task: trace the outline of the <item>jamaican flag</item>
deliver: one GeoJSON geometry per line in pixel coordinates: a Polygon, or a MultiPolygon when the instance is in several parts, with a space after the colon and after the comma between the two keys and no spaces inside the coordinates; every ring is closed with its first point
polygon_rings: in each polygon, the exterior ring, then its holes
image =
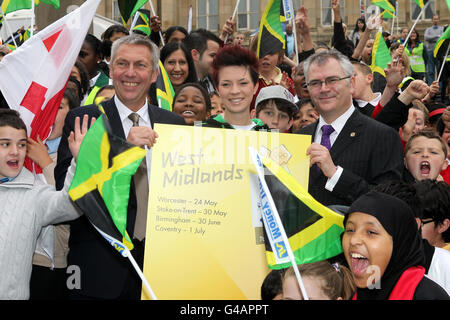
{"type": "Polygon", "coordinates": [[[419,7],[422,8],[427,4],[428,0],[414,0],[419,7]]]}
{"type": "Polygon", "coordinates": [[[266,7],[260,22],[258,38],[257,49],[257,57],[262,58],[268,54],[272,54],[280,51],[285,49],[285,38],[282,27],[280,19],[281,15],[284,11],[281,0],[269,0],[266,7]]]}
{"type": "Polygon", "coordinates": [[[126,26],[129,19],[134,16],[135,13],[145,5],[148,1],[149,0],[118,0],[118,5],[122,20],[124,26],[126,26]]]}
{"type": "Polygon", "coordinates": [[[438,58],[440,59],[445,58],[444,56],[450,43],[450,27],[447,27],[442,36],[440,37],[435,46],[433,53],[434,58],[438,58]]]}
{"type": "Polygon", "coordinates": [[[262,158],[258,156],[260,160],[260,166],[264,168],[266,173],[262,174],[264,182],[259,177],[260,201],[265,231],[266,258],[270,269],[279,269],[289,267],[291,263],[288,257],[286,245],[281,236],[284,229],[297,264],[310,263],[327,259],[342,253],[340,234],[344,231],[343,222],[344,217],[319,203],[288,173],[284,169],[268,158],[262,158]],[[276,215],[277,211],[282,225],[278,225],[276,215]]]}
{"type": "Polygon", "coordinates": [[[373,46],[372,51],[372,62],[370,67],[373,72],[377,72],[386,77],[384,70],[387,68],[388,63],[393,62],[391,57],[390,52],[382,36],[382,32],[379,31],[376,36],[373,46]]]}
{"type": "Polygon", "coordinates": [[[17,47],[20,47],[24,42],[30,38],[31,32],[30,28],[26,29],[28,30],[14,32],[12,38],[11,36],[7,38],[4,42],[4,45],[8,46],[9,49],[13,51],[17,49],[14,43],[15,40],[15,42],[17,45],[17,47]],[[13,37],[14,39],[14,41],[13,42],[13,37]]]}
{"type": "Polygon", "coordinates": [[[151,34],[150,23],[150,11],[145,9],[141,9],[139,10],[135,13],[139,15],[136,23],[132,31],[139,31],[148,36],[151,34]]]}
{"type": "Polygon", "coordinates": [[[159,71],[158,76],[156,82],[156,94],[159,106],[163,109],[170,111],[172,111],[173,98],[175,93],[167,73],[161,61],[159,61],[159,71]]]}
{"type": "Polygon", "coordinates": [[[384,9],[383,16],[385,18],[393,18],[395,15],[395,8],[394,1],[392,0],[371,0],[372,3],[377,6],[383,9],[384,9]]]}
{"type": "MultiPolygon", "coordinates": [[[[32,5],[30,0],[2,0],[4,1],[0,1],[1,3],[1,8],[4,14],[5,14],[19,10],[26,9],[31,9],[32,5]]],[[[60,1],[58,0],[35,0],[35,5],[37,5],[41,2],[51,5],[56,9],[59,9],[60,5],[60,1]]]]}
{"type": "Polygon", "coordinates": [[[90,128],[84,138],[78,155],[76,171],[68,193],[76,206],[82,210],[92,224],[111,245],[124,256],[127,247],[131,251],[133,245],[126,231],[127,213],[129,194],[130,182],[146,153],[144,149],[132,145],[112,134],[110,126],[106,119],[102,114],[90,128]]]}

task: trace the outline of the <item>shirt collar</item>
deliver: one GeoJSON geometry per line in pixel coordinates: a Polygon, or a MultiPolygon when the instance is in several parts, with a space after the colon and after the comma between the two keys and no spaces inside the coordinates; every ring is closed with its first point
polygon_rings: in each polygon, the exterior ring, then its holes
{"type": "Polygon", "coordinates": [[[100,72],[98,72],[96,76],[95,76],[89,80],[89,84],[91,88],[95,86],[95,84],[98,79],[100,75],[100,72]]]}
{"type": "MultiPolygon", "coordinates": [[[[350,105],[346,112],[345,112],[334,121],[328,125],[332,125],[334,131],[338,134],[341,132],[347,121],[353,113],[355,111],[355,107],[352,105],[350,105]]],[[[322,116],[319,116],[319,122],[316,130],[320,130],[322,126],[327,124],[329,123],[326,123],[322,116]]]]}
{"type": "MultiPolygon", "coordinates": [[[[114,97],[114,101],[118,110],[121,121],[122,122],[126,119],[127,119],[130,114],[134,112],[121,102],[117,96],[116,94],[114,97]]],[[[144,104],[136,113],[139,114],[140,118],[145,122],[150,125],[150,120],[148,112],[148,103],[147,98],[144,104]]]]}
{"type": "Polygon", "coordinates": [[[268,85],[272,84],[273,82],[278,83],[280,83],[281,82],[282,74],[281,70],[277,67],[275,67],[276,72],[277,74],[273,79],[273,81],[271,80],[266,79],[263,75],[260,74],[259,77],[261,79],[268,85]]]}
{"type": "Polygon", "coordinates": [[[375,92],[377,93],[374,93],[376,97],[372,100],[370,101],[366,101],[358,99],[355,99],[359,106],[361,108],[365,107],[367,103],[368,103],[375,107],[381,99],[381,93],[379,92],[375,92]]]}

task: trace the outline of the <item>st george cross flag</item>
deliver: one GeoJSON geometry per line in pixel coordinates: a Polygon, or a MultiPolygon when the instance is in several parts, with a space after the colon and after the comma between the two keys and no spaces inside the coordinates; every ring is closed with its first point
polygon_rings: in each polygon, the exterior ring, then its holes
{"type": "MultiPolygon", "coordinates": [[[[78,8],[55,22],[36,34],[11,54],[6,55],[0,63],[0,88],[10,108],[18,111],[26,124],[29,137],[37,141],[38,134],[43,141],[49,136],[72,68],[75,62],[99,4],[101,0],[88,0],[78,8]]],[[[33,171],[33,164],[30,159],[26,159],[24,166],[32,172],[41,173],[41,169],[36,165],[33,171]]]]}

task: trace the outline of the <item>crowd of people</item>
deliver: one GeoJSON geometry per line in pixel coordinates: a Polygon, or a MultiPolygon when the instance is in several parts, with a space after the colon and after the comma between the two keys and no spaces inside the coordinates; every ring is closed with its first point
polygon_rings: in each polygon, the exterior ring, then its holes
{"type": "MultiPolygon", "coordinates": [[[[259,58],[256,53],[258,37],[237,32],[231,16],[217,35],[203,28],[188,32],[181,25],[164,29],[158,16],[151,17],[151,35],[147,36],[115,24],[104,32],[101,40],[88,33],[73,68],[50,135],[33,140],[27,137],[27,128],[16,111],[1,97],[0,122],[0,201],[4,204],[0,210],[0,274],[0,299],[70,299],[75,300],[140,299],[142,284],[133,267],[115,252],[83,215],[75,210],[66,194],[74,173],[79,146],[88,128],[102,113],[106,114],[114,134],[134,145],[151,149],[159,135],[152,129],[155,123],[189,125],[240,130],[263,130],[282,133],[310,135],[312,142],[307,151],[310,161],[308,192],[325,206],[339,205],[345,218],[341,255],[326,260],[298,266],[310,299],[399,300],[448,300],[450,291],[450,104],[448,97],[450,70],[448,61],[434,58],[431,51],[444,30],[436,14],[422,42],[418,31],[414,29],[408,42],[404,43],[408,30],[400,35],[384,34],[392,59],[382,76],[371,69],[373,38],[378,26],[376,20],[358,19],[348,36],[340,14],[339,1],[333,0],[334,33],[330,43],[316,43],[311,36],[306,8],[300,7],[294,19],[298,51],[295,56],[291,25],[286,25],[286,49],[270,51],[259,58]],[[156,84],[159,61],[164,67],[175,92],[171,112],[159,107],[156,84]],[[46,184],[37,179],[23,167],[26,156],[43,168],[46,184]],[[69,289],[67,268],[73,264],[81,269],[81,282],[69,289]],[[436,79],[442,63],[444,67],[440,82],[436,79]]],[[[146,185],[147,173],[144,163],[131,181],[126,230],[134,242],[133,254],[139,266],[143,266],[148,192],[140,192],[142,184],[146,185]]],[[[262,300],[304,299],[295,272],[291,268],[271,271],[260,286],[262,300]]],[[[0,60],[10,51],[3,45],[0,49],[0,60]]]]}

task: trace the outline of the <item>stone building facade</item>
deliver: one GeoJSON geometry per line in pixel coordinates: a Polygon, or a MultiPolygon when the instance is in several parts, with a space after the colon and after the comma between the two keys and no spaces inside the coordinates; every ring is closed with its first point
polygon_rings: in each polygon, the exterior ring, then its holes
{"type": "MultiPolygon", "coordinates": [[[[192,28],[203,27],[218,33],[225,21],[232,15],[237,0],[152,0],[153,6],[156,12],[162,19],[163,29],[173,25],[180,25],[187,28],[188,23],[189,9],[192,5],[193,18],[192,28]]],[[[292,0],[295,9],[303,5],[307,8],[313,41],[329,41],[333,31],[332,27],[331,0],[292,0]]],[[[258,26],[259,20],[263,13],[268,0],[241,0],[236,18],[238,29],[249,35],[253,33],[258,26]]],[[[366,11],[373,11],[374,7],[369,0],[340,0],[343,20],[348,27],[349,32],[354,28],[357,18],[361,16],[361,3],[366,11]]],[[[440,14],[441,25],[450,24],[450,13],[444,0],[430,0],[430,4],[425,14],[419,22],[416,27],[423,38],[424,30],[431,25],[431,18],[434,13],[440,14]]],[[[398,20],[394,25],[394,32],[404,27],[411,27],[419,10],[414,0],[398,0],[398,20]]],[[[83,0],[61,0],[61,6],[60,10],[51,9],[47,6],[38,6],[37,22],[40,28],[62,16],[68,6],[83,3],[83,0]]],[[[102,0],[97,12],[98,14],[119,22],[120,16],[118,11],[117,0],[102,0]]],[[[387,31],[391,31],[392,20],[387,20],[385,26],[387,31]]],[[[149,2],[145,8],[150,9],[149,2]]]]}

